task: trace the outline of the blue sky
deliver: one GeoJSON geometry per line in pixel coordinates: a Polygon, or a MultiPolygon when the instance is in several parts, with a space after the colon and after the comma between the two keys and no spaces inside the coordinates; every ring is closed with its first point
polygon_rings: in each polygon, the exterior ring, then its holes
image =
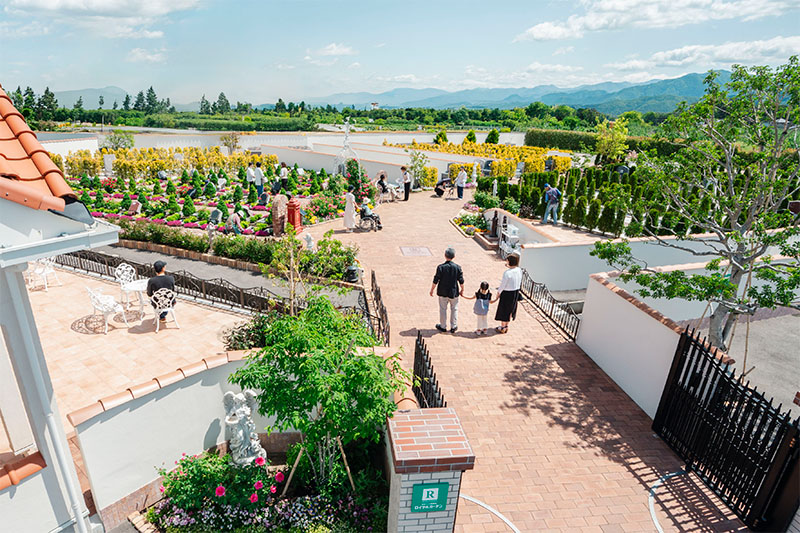
{"type": "Polygon", "coordinates": [[[356,91],[380,92],[398,87],[433,87],[449,90],[482,87],[528,87],[544,84],[571,86],[608,81],[641,81],[729,67],[732,63],[778,65],[800,50],[800,0],[500,0],[367,1],[353,0],[0,0],[0,83],[7,89],[30,85],[38,92],[115,85],[132,93],[153,84],[158,94],[180,104],[198,100],[203,93],[213,99],[222,90],[231,99],[257,104],[356,91]]]}

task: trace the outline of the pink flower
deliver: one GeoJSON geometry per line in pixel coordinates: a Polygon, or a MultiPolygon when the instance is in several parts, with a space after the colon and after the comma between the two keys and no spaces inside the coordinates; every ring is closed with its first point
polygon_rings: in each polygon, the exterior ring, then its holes
{"type": "Polygon", "coordinates": [[[275,492],[276,494],[277,489],[275,485],[272,485],[270,488],[270,492],[274,494],[275,492]]]}
{"type": "Polygon", "coordinates": [[[218,497],[224,496],[226,491],[226,489],[221,485],[220,484],[217,488],[216,486],[215,495],[218,497]]]}
{"type": "Polygon", "coordinates": [[[283,472],[277,472],[275,476],[275,478],[276,482],[281,483],[284,481],[284,476],[283,472]]]}
{"type": "Polygon", "coordinates": [[[262,457],[257,457],[255,460],[255,464],[259,466],[264,466],[265,462],[266,462],[264,458],[262,457]]]}
{"type": "Polygon", "coordinates": [[[251,503],[254,503],[258,501],[258,496],[256,493],[252,493],[254,494],[251,494],[250,498],[249,498],[251,503]]]}
{"type": "Polygon", "coordinates": [[[166,492],[165,491],[165,487],[162,485],[160,485],[159,490],[162,493],[166,492]]]}
{"type": "Polygon", "coordinates": [[[257,490],[261,490],[259,489],[263,488],[263,483],[260,481],[256,481],[254,485],[254,489],[257,490]]]}

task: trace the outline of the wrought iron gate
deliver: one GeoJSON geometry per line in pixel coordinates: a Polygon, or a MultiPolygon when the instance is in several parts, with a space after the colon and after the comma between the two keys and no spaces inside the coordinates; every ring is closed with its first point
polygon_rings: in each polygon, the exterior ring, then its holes
{"type": "Polygon", "coordinates": [[[751,528],[756,530],[785,531],[800,503],[799,463],[800,445],[799,419],[791,420],[789,412],[783,413],[748,383],[744,384],[698,334],[687,329],[681,336],[653,425],[654,430],[686,463],[687,470],[693,471],[751,528]]]}
{"type": "Polygon", "coordinates": [[[421,408],[436,408],[447,407],[447,404],[441,391],[435,374],[433,370],[431,359],[426,345],[419,332],[415,344],[414,371],[415,382],[412,388],[417,400],[418,404],[421,408]]]}

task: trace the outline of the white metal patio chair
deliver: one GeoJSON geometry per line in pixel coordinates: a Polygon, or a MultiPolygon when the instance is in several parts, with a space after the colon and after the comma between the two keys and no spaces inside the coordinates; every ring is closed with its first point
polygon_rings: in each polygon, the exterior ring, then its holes
{"type": "Polygon", "coordinates": [[[55,261],[53,257],[38,259],[33,265],[31,271],[31,283],[33,287],[33,280],[38,277],[42,282],[45,291],[48,291],[48,276],[54,276],[60,287],[62,284],[55,268],[55,261]]]}
{"type": "Polygon", "coordinates": [[[122,263],[115,268],[114,273],[115,280],[120,284],[122,303],[126,306],[130,304],[129,294],[137,292],[129,286],[136,278],[136,272],[134,267],[126,263],[122,263]]]}
{"type": "Polygon", "coordinates": [[[108,317],[116,313],[121,313],[127,328],[130,326],[125,315],[125,311],[122,305],[118,302],[112,296],[93,291],[92,289],[87,287],[93,309],[93,316],[97,314],[102,314],[104,318],[104,334],[107,334],[108,328],[108,317]]]}
{"type": "Polygon", "coordinates": [[[166,288],[161,288],[154,293],[151,298],[151,302],[153,306],[155,314],[154,318],[156,327],[156,332],[158,332],[160,328],[160,315],[165,312],[170,313],[177,328],[180,328],[175,313],[174,308],[177,302],[177,296],[175,292],[166,288]]]}

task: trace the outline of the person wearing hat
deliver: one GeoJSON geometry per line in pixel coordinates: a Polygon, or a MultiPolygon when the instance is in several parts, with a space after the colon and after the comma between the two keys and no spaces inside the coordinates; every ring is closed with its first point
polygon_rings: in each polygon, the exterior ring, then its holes
{"type": "MultiPolygon", "coordinates": [[[[154,293],[160,289],[166,288],[174,292],[175,288],[175,281],[173,276],[166,274],[166,262],[159,260],[152,264],[156,275],[148,280],[147,289],[146,290],[148,297],[152,297],[154,293]]],[[[162,322],[166,320],[167,312],[162,312],[159,317],[162,322]]]]}

